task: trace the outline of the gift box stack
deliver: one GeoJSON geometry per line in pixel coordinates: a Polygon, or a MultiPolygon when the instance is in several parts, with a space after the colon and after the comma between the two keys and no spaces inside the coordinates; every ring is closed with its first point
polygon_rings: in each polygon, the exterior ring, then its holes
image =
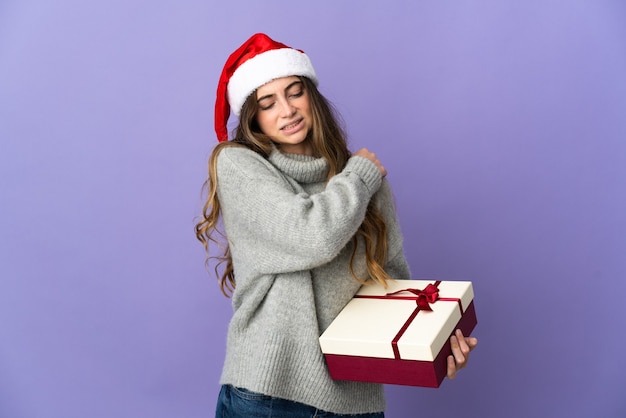
{"type": "Polygon", "coordinates": [[[447,358],[451,353],[449,338],[458,328],[468,337],[477,323],[473,300],[473,291],[471,281],[459,281],[393,280],[388,282],[386,288],[378,284],[363,286],[320,337],[321,345],[332,379],[430,387],[439,387],[446,374],[447,358]]]}

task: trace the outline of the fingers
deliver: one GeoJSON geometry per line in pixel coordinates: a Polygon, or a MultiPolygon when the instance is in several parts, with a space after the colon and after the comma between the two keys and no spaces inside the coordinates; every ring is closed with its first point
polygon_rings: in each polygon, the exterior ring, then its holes
{"type": "Polygon", "coordinates": [[[456,373],[457,371],[455,362],[454,357],[451,355],[447,357],[447,377],[452,380],[456,377],[456,373]]]}
{"type": "Polygon", "coordinates": [[[352,155],[356,156],[360,156],[369,160],[374,163],[383,177],[387,175],[387,171],[374,153],[365,148],[361,149],[352,155]]]}
{"type": "Polygon", "coordinates": [[[453,379],[456,377],[457,372],[466,366],[469,359],[469,353],[478,345],[478,339],[471,337],[464,337],[461,330],[457,329],[454,336],[453,334],[450,338],[452,353],[447,359],[447,374],[448,378],[453,379]]]}
{"type": "Polygon", "coordinates": [[[465,340],[471,352],[477,345],[478,343],[478,341],[476,338],[472,337],[465,337],[465,340]]]}
{"type": "Polygon", "coordinates": [[[471,350],[466,338],[463,335],[461,330],[457,329],[455,333],[457,344],[460,354],[454,356],[458,363],[463,363],[463,367],[465,366],[471,350]]]}
{"type": "Polygon", "coordinates": [[[456,334],[450,337],[450,341],[452,353],[447,359],[447,375],[450,379],[454,379],[458,371],[465,367],[469,353],[469,348],[462,337],[460,338],[458,337],[459,331],[457,330],[456,334]]]}

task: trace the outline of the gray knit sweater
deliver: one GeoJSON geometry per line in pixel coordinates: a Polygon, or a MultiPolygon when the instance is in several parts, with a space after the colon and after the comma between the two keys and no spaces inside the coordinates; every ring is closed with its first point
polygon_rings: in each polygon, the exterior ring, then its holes
{"type": "MultiPolygon", "coordinates": [[[[374,195],[388,226],[388,261],[384,267],[393,278],[410,279],[390,189],[373,163],[362,157],[352,156],[343,171],[327,182],[328,165],[326,160],[305,156],[284,154],[274,149],[268,160],[247,148],[229,147],[222,150],[217,160],[218,194],[222,209],[223,222],[231,252],[237,285],[232,300],[234,312],[229,326],[226,357],[220,382],[262,393],[308,404],[320,409],[336,413],[352,414],[384,411],[385,405],[383,386],[377,384],[331,380],[318,341],[319,336],[361,286],[352,278],[349,268],[353,237],[364,217],[367,203],[374,195]]],[[[362,278],[366,271],[361,244],[354,265],[356,271],[362,278]]]]}

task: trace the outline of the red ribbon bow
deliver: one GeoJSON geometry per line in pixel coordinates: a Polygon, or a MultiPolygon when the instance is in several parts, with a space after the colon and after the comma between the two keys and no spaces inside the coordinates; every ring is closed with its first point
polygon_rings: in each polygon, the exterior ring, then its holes
{"type": "Polygon", "coordinates": [[[436,302],[439,298],[438,287],[433,284],[428,284],[423,290],[411,288],[400,290],[395,292],[387,293],[387,296],[395,295],[404,292],[408,292],[412,293],[417,296],[416,303],[420,310],[432,311],[430,304],[436,302]]]}

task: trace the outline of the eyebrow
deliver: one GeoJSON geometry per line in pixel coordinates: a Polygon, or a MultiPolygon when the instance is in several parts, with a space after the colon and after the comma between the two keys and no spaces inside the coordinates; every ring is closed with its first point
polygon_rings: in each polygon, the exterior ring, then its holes
{"type": "MultiPolygon", "coordinates": [[[[298,80],[296,80],[287,86],[284,90],[285,91],[287,91],[297,84],[302,84],[302,81],[298,80]]],[[[263,100],[266,99],[272,98],[275,94],[268,94],[257,99],[257,103],[258,103],[263,100]]]]}

